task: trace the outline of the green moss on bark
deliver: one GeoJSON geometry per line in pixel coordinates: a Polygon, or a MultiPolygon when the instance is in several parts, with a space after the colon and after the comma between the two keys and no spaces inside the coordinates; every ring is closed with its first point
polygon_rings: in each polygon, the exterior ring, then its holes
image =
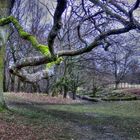
{"type": "MultiPolygon", "coordinates": [[[[14,25],[18,32],[21,38],[22,38],[30,42],[34,48],[41,52],[43,55],[50,56],[51,58],[51,53],[49,47],[47,45],[39,44],[39,43],[35,36],[34,36],[30,34],[25,31],[24,30],[23,28],[15,17],[11,16],[5,18],[1,18],[0,21],[0,26],[3,26],[8,24],[11,23],[14,25]]],[[[57,58],[56,61],[52,62],[46,65],[48,65],[48,67],[54,66],[52,65],[58,64],[63,60],[61,56],[60,58],[57,58]]]]}
{"type": "Polygon", "coordinates": [[[50,69],[51,68],[55,65],[59,65],[63,60],[63,58],[62,57],[58,57],[56,60],[56,61],[51,62],[46,65],[46,69],[50,69]]]}
{"type": "Polygon", "coordinates": [[[45,45],[39,44],[37,47],[39,51],[43,54],[47,56],[51,56],[51,54],[49,50],[49,47],[45,45]]]}
{"type": "Polygon", "coordinates": [[[0,50],[0,109],[4,109],[7,108],[7,107],[4,100],[3,93],[3,76],[4,64],[3,59],[4,61],[5,51],[5,46],[3,46],[0,50]]]}

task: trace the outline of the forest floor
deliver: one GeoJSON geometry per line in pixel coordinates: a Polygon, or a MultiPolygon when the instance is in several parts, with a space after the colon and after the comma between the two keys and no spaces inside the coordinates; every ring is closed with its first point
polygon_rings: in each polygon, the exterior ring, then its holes
{"type": "Polygon", "coordinates": [[[11,111],[0,111],[0,140],[140,140],[140,101],[128,101],[106,102],[102,102],[92,103],[94,102],[73,101],[70,99],[62,99],[62,97],[49,97],[45,95],[30,94],[22,93],[5,93],[5,98],[8,105],[11,111]]]}

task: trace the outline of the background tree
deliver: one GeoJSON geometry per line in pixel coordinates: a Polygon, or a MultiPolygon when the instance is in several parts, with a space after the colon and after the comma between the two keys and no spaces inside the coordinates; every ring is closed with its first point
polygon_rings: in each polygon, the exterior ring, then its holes
{"type": "MultiPolygon", "coordinates": [[[[27,82],[34,83],[43,79],[49,78],[51,74],[48,70],[42,70],[30,71],[26,68],[30,66],[35,66],[47,64],[54,66],[62,61],[61,57],[72,56],[82,55],[92,51],[93,49],[102,46],[106,51],[110,45],[110,40],[118,37],[120,34],[127,33],[133,30],[140,30],[140,25],[134,12],[138,9],[139,5],[139,0],[135,1],[134,6],[130,3],[126,3],[124,9],[124,3],[115,1],[104,1],[92,0],[79,2],[63,0],[57,0],[57,6],[55,7],[55,11],[53,15],[53,24],[47,38],[47,44],[49,45],[44,45],[39,42],[36,37],[29,33],[25,32],[24,28],[20,24],[14,17],[8,17],[0,20],[0,25],[2,26],[7,24],[12,23],[18,32],[19,36],[25,40],[31,43],[31,44],[35,49],[43,54],[43,56],[41,56],[22,58],[15,63],[11,65],[10,70],[11,73],[17,75],[22,81],[27,82]],[[66,12],[66,7],[69,3],[71,7],[68,12],[71,10],[73,14],[71,22],[75,19],[79,20],[77,24],[73,24],[78,28],[74,31],[75,27],[72,31],[75,38],[79,38],[80,44],[79,42],[75,45],[68,46],[67,45],[65,49],[61,44],[59,48],[57,44],[58,43],[56,39],[60,39],[59,38],[58,33],[62,34],[61,33],[62,26],[63,18],[62,14],[66,12]],[[89,34],[84,34],[87,30],[91,32],[92,36],[89,34]],[[89,27],[89,22],[91,27],[91,31],[89,27]]],[[[67,33],[67,38],[70,43],[68,44],[72,44],[73,39],[70,39],[71,35],[69,29],[67,33]]],[[[63,38],[59,40],[64,41],[66,40],[63,38]]],[[[69,17],[70,13],[65,15],[69,17]]],[[[70,21],[67,22],[70,23],[70,21]]],[[[70,18],[65,18],[68,19],[70,18]]]]}

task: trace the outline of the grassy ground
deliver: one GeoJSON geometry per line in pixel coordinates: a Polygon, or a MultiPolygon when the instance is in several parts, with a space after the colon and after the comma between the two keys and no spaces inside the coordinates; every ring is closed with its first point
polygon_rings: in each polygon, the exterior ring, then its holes
{"type": "Polygon", "coordinates": [[[11,113],[6,111],[0,113],[0,124],[4,124],[0,127],[0,135],[3,139],[7,139],[12,136],[14,140],[14,139],[31,140],[31,139],[38,140],[43,140],[41,139],[50,140],[140,140],[140,101],[102,102],[97,103],[77,102],[70,101],[68,102],[59,98],[58,101],[48,97],[36,95],[34,95],[28,100],[26,94],[21,96],[20,94],[6,94],[5,96],[8,103],[12,111],[11,113]],[[49,101],[55,100],[55,103],[49,101]],[[5,134],[6,131],[10,131],[5,134]]]}

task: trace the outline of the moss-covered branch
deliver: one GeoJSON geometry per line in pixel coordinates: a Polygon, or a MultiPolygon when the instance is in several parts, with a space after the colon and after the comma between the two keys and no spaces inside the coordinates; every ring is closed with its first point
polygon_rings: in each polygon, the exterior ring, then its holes
{"type": "MultiPolygon", "coordinates": [[[[34,48],[41,52],[42,54],[50,58],[52,57],[52,56],[50,52],[49,47],[47,45],[39,44],[39,43],[35,36],[32,35],[25,31],[16,18],[12,16],[8,16],[10,17],[2,18],[0,20],[0,26],[2,26],[12,23],[17,30],[21,38],[22,38],[30,42],[34,48]]],[[[54,64],[52,65],[59,64],[57,63],[61,61],[59,60],[63,60],[61,58],[57,58],[53,56],[54,59],[51,59],[51,61],[47,63],[50,63],[50,65],[54,64]]],[[[26,65],[24,66],[24,61],[23,63],[23,67],[28,66],[26,65]]]]}
{"type": "Polygon", "coordinates": [[[22,38],[30,42],[34,48],[38,50],[43,54],[49,56],[47,55],[51,55],[51,54],[47,45],[45,45],[39,44],[39,43],[36,38],[35,36],[34,38],[34,36],[30,34],[25,31],[24,30],[23,28],[15,17],[11,16],[8,17],[0,19],[0,26],[2,26],[12,23],[17,30],[21,38],[22,38]]]}
{"type": "Polygon", "coordinates": [[[28,82],[35,82],[45,78],[48,78],[50,76],[46,70],[31,74],[30,74],[26,71],[21,68],[23,68],[29,66],[34,66],[44,64],[48,63],[47,64],[47,69],[49,69],[53,66],[60,63],[63,59],[61,57],[57,57],[51,54],[50,49],[47,45],[45,45],[39,44],[38,40],[32,35],[25,31],[16,18],[12,16],[11,16],[4,18],[0,19],[0,26],[3,26],[12,23],[17,30],[19,34],[20,37],[30,42],[35,49],[36,49],[44,55],[46,56],[41,57],[37,57],[33,58],[33,57],[22,59],[10,67],[10,72],[16,75],[22,79],[28,82]]]}

